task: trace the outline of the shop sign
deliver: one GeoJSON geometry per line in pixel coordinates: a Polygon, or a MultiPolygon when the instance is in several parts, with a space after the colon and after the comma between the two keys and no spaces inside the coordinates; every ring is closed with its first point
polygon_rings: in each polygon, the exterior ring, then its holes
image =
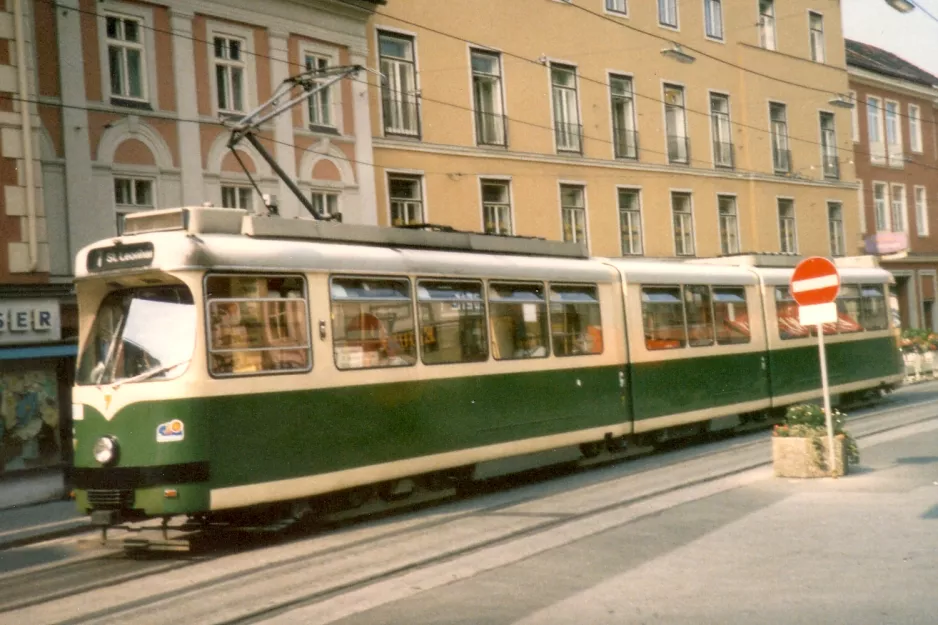
{"type": "Polygon", "coordinates": [[[51,342],[59,341],[61,337],[60,305],[58,299],[31,299],[29,300],[7,300],[0,302],[0,345],[51,342]]]}
{"type": "Polygon", "coordinates": [[[878,255],[893,254],[908,249],[908,235],[904,232],[879,232],[867,237],[865,241],[865,253],[878,255]]]}

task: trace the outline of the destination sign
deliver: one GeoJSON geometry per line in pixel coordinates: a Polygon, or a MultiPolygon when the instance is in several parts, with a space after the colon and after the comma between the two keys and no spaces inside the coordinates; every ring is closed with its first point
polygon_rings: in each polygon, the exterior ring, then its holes
{"type": "Polygon", "coordinates": [[[152,242],[145,242],[133,244],[91,249],[87,257],[87,271],[92,272],[108,271],[124,269],[147,267],[151,265],[154,258],[155,251],[152,242]]]}

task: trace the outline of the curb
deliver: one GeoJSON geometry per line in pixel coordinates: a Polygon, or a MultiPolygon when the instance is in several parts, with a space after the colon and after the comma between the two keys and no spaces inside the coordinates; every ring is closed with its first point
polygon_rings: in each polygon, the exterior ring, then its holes
{"type": "Polygon", "coordinates": [[[11,549],[56,539],[89,532],[93,530],[87,519],[75,520],[74,524],[57,529],[39,533],[31,532],[31,528],[24,528],[21,532],[17,532],[20,536],[13,535],[10,539],[0,539],[0,552],[11,549]]]}

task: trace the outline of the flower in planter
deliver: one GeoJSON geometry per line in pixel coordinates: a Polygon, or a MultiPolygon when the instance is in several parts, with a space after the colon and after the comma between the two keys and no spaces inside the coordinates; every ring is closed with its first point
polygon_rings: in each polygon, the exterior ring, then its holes
{"type": "MultiPolygon", "coordinates": [[[[815,461],[820,467],[825,461],[823,452],[823,440],[827,435],[827,429],[826,418],[824,409],[816,404],[797,404],[788,407],[784,423],[775,426],[773,430],[773,436],[784,437],[807,438],[812,440],[816,453],[815,461]]],[[[859,463],[859,451],[856,441],[846,430],[844,426],[846,415],[833,408],[831,414],[834,437],[844,437],[846,444],[846,463],[855,464],[859,463]]]]}

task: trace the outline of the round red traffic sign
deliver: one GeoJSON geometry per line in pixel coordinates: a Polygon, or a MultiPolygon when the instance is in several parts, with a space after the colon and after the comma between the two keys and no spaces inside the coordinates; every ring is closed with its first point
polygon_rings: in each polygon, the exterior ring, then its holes
{"type": "Polygon", "coordinates": [[[824,257],[809,257],[799,263],[791,277],[789,285],[790,293],[799,305],[805,306],[830,303],[834,301],[840,289],[840,276],[834,263],[824,257]]]}

